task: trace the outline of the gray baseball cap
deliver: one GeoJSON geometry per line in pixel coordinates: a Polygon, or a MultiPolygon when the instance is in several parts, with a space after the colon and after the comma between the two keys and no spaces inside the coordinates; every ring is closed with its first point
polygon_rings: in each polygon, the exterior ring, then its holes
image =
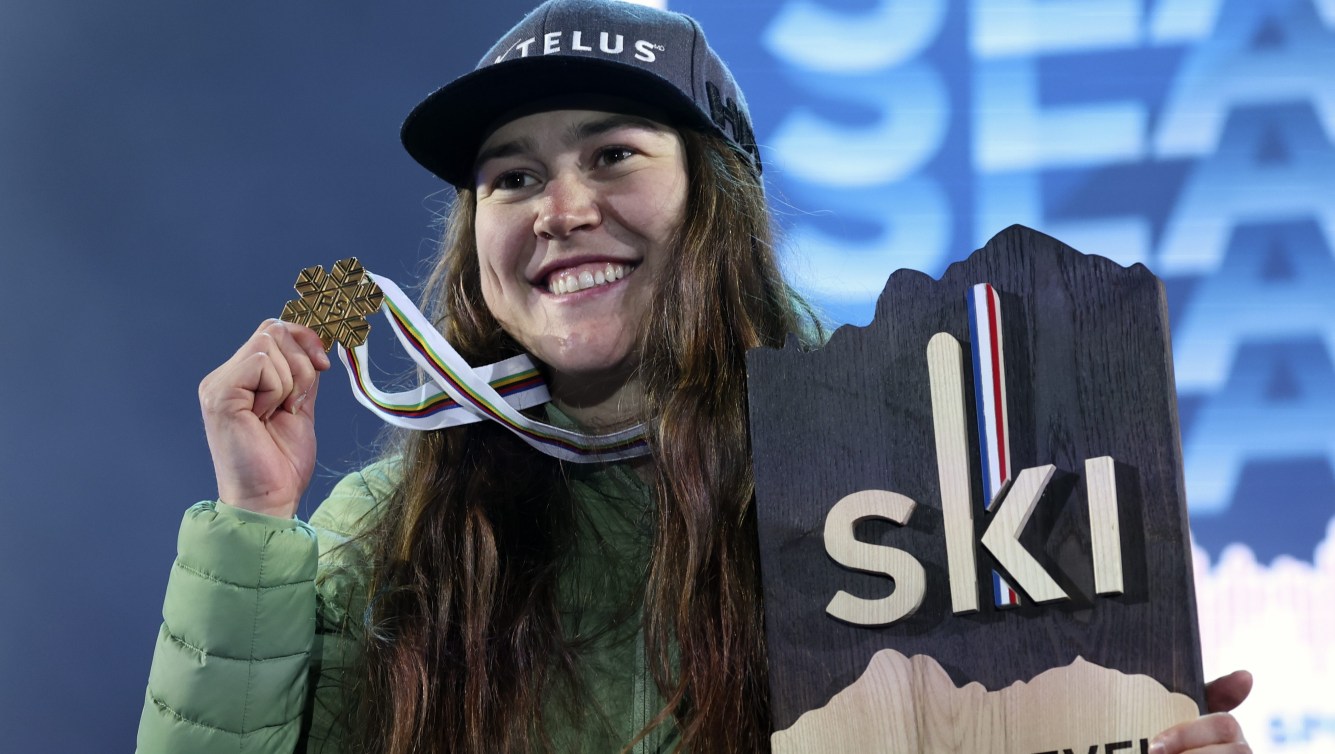
{"type": "Polygon", "coordinates": [[[491,48],[473,70],[432,93],[409,113],[401,129],[401,140],[411,156],[430,171],[457,187],[472,186],[475,155],[487,134],[534,103],[617,101],[642,104],[646,111],[666,117],[668,125],[717,132],[747,157],[758,176],[762,168],[746,102],[730,71],[707,42],[698,22],[685,15],[617,0],[548,0],[526,16],[491,48]]]}

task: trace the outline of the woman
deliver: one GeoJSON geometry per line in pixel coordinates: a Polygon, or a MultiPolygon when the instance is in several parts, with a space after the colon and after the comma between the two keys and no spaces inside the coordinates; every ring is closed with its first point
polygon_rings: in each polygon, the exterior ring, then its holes
{"type": "MultiPolygon", "coordinates": [[[[499,425],[487,423],[406,436],[388,459],[344,480],[306,526],[291,519],[314,466],[313,414],[318,374],[330,365],[313,331],[270,320],[200,386],[201,403],[218,481],[218,502],[198,504],[185,518],[141,726],[140,751],[653,751],[748,752],[768,750],[769,723],[752,481],[746,425],[744,355],[751,346],[779,345],[789,332],[820,334],[780,277],[771,245],[757,153],[741,92],[694,22],[686,17],[607,0],[549,0],[501,39],[475,70],[432,95],[409,116],[402,135],[410,154],[458,189],[442,252],[425,297],[449,341],[474,365],[528,352],[541,364],[553,398],[547,420],[596,433],[645,423],[649,456],[634,461],[584,466],[544,456],[499,425]]],[[[1241,741],[1228,717],[1213,717],[1169,731],[1167,752],[1241,741]]],[[[1241,678],[1221,690],[1245,695],[1241,678]]]]}

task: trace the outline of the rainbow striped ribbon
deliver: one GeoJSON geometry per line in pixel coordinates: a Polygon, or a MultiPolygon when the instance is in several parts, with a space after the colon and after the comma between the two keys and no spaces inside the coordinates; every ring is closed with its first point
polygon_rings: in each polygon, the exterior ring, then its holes
{"type": "MultiPolygon", "coordinates": [[[[1008,415],[1004,369],[1004,355],[999,296],[990,284],[978,284],[971,287],[967,295],[972,346],[975,397],[980,451],[984,510],[990,512],[998,500],[1004,485],[1011,477],[1011,451],[1008,429],[1008,415]]],[[[994,605],[1002,608],[1019,606],[1019,595],[1000,573],[993,571],[994,605]]]]}
{"type": "Polygon", "coordinates": [[[501,424],[538,450],[563,460],[582,463],[618,461],[649,453],[644,424],[607,434],[589,435],[533,420],[518,411],[550,401],[546,386],[531,360],[525,354],[476,369],[470,366],[420,312],[392,280],[367,272],[367,276],[379,286],[384,295],[381,307],[401,344],[432,382],[412,390],[390,393],[375,388],[369,373],[369,349],[365,343],[351,350],[339,343],[339,356],[346,366],[356,399],[391,425],[420,430],[429,430],[489,419],[501,424]]]}

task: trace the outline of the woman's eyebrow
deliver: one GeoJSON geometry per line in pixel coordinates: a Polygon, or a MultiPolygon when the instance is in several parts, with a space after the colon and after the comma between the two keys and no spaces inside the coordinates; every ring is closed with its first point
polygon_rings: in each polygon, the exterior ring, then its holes
{"type": "Polygon", "coordinates": [[[644,129],[659,133],[663,132],[666,127],[650,119],[631,115],[618,114],[572,124],[567,131],[566,138],[567,142],[572,143],[609,132],[624,127],[630,127],[644,129]]]}
{"type": "Polygon", "coordinates": [[[489,160],[517,155],[536,151],[536,144],[530,139],[525,137],[504,142],[480,149],[474,164],[476,168],[481,166],[489,160]]]}
{"type": "MultiPolygon", "coordinates": [[[[575,123],[568,127],[565,137],[568,143],[574,143],[624,127],[638,128],[658,133],[664,132],[666,127],[650,119],[632,115],[616,114],[601,118],[575,123]]],[[[474,164],[475,171],[490,160],[518,155],[537,151],[536,143],[530,137],[523,137],[489,146],[480,150],[474,164]]]]}

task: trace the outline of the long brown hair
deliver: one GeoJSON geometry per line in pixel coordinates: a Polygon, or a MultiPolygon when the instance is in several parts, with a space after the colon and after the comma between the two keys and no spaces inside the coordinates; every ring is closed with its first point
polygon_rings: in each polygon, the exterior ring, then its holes
{"type": "MultiPolygon", "coordinates": [[[[767,752],[769,716],[762,601],[746,403],[745,352],[754,346],[780,346],[788,333],[816,334],[814,319],[783,281],[778,270],[763,192],[745,160],[718,136],[683,130],[690,184],[686,214],[640,342],[638,377],[645,389],[644,420],[650,429],[656,523],[642,607],[647,655],[665,705],[650,727],[672,718],[679,731],[678,752],[767,752]]],[[[576,679],[576,653],[563,637],[556,590],[564,556],[571,548],[572,517],[565,464],[537,453],[497,424],[487,423],[409,435],[401,443],[403,481],[370,535],[375,553],[369,614],[360,671],[355,677],[354,734],[365,752],[528,752],[554,748],[543,719],[574,712],[584,697],[576,679]]],[[[427,284],[426,301],[434,302],[445,337],[472,363],[488,363],[521,351],[483,305],[473,223],[475,196],[465,188],[453,206],[440,261],[427,284]]]]}

